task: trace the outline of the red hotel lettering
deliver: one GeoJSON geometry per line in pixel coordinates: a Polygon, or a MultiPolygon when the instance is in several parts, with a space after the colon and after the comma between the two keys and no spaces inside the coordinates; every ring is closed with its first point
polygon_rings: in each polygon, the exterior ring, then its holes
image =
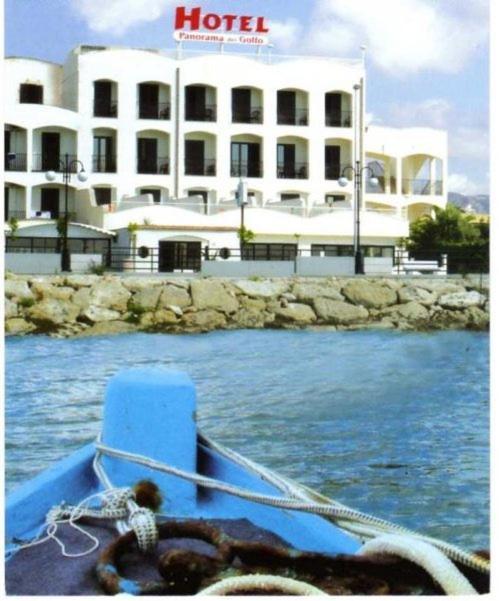
{"type": "Polygon", "coordinates": [[[175,17],[175,30],[183,29],[187,27],[192,31],[200,30],[201,26],[205,29],[213,31],[221,28],[223,23],[226,31],[233,31],[235,23],[239,20],[239,32],[269,33],[269,29],[265,26],[265,17],[239,16],[231,14],[221,15],[210,13],[205,15],[201,15],[201,7],[195,8],[189,11],[184,7],[177,7],[175,17]],[[256,19],[256,25],[253,24],[256,19]]]}

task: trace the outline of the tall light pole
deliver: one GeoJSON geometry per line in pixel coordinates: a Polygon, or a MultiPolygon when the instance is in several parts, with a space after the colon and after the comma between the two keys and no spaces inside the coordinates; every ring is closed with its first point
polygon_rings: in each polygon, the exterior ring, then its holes
{"type": "MultiPolygon", "coordinates": [[[[61,254],[61,271],[66,272],[71,272],[71,259],[68,244],[68,230],[69,217],[68,204],[69,186],[72,170],[80,168],[77,172],[77,177],[80,182],[85,182],[88,178],[82,162],[76,159],[70,161],[70,155],[66,153],[63,160],[59,160],[59,168],[63,175],[63,179],[65,194],[65,206],[62,237],[61,254]]],[[[55,171],[50,170],[45,173],[46,180],[50,182],[54,182],[57,176],[55,171]]]]}
{"type": "Polygon", "coordinates": [[[373,169],[369,166],[362,167],[360,159],[355,162],[355,167],[351,166],[346,166],[342,171],[341,176],[338,181],[339,185],[343,187],[347,186],[349,181],[345,175],[348,171],[352,171],[354,178],[354,187],[355,191],[354,208],[355,217],[354,218],[354,248],[355,274],[364,274],[364,265],[360,242],[360,219],[361,193],[363,182],[363,175],[365,171],[369,172],[371,185],[378,186],[379,180],[375,175],[373,169]]]}
{"type": "Polygon", "coordinates": [[[248,203],[248,188],[247,183],[241,176],[238,186],[236,194],[236,201],[241,210],[240,227],[239,233],[240,243],[240,260],[243,260],[244,234],[245,232],[244,219],[244,211],[245,207],[248,203]]]}

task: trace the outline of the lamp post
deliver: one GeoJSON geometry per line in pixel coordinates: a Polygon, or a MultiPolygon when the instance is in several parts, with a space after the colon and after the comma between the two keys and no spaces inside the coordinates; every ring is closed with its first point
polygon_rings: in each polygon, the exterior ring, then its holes
{"type": "MultiPolygon", "coordinates": [[[[70,160],[70,155],[66,153],[63,160],[59,160],[59,167],[63,175],[63,179],[65,194],[65,205],[63,229],[62,234],[61,257],[61,271],[71,272],[71,260],[68,245],[68,226],[69,218],[68,205],[69,183],[71,179],[71,174],[74,168],[78,168],[77,177],[80,182],[85,182],[88,178],[82,162],[76,159],[70,160]]],[[[45,179],[50,182],[54,182],[57,176],[56,171],[50,170],[45,173],[45,179]]]]}
{"type": "Polygon", "coordinates": [[[236,201],[241,210],[240,227],[239,233],[240,243],[240,260],[243,260],[244,234],[244,211],[245,207],[248,203],[248,197],[247,182],[241,178],[239,182],[236,194],[236,201]]]}
{"type": "Polygon", "coordinates": [[[364,274],[364,265],[360,242],[360,213],[362,189],[363,182],[362,180],[364,171],[370,172],[370,185],[377,186],[379,182],[373,170],[370,166],[361,167],[361,163],[358,159],[355,163],[355,167],[351,166],[346,166],[342,171],[341,176],[338,181],[339,185],[343,187],[348,186],[348,180],[345,175],[347,171],[351,171],[354,176],[355,197],[354,198],[354,248],[355,274],[364,274]]]}

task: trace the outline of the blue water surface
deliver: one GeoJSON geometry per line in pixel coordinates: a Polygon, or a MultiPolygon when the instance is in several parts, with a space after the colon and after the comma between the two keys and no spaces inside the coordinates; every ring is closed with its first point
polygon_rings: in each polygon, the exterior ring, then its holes
{"type": "Polygon", "coordinates": [[[208,435],[247,456],[319,490],[348,505],[472,549],[489,547],[489,433],[488,334],[467,332],[412,333],[377,331],[343,332],[306,330],[302,331],[240,331],[193,335],[136,334],[119,336],[60,340],[40,336],[8,339],[6,347],[6,485],[9,490],[94,438],[99,430],[106,382],[120,367],[158,365],[188,371],[198,388],[198,423],[208,435]]]}

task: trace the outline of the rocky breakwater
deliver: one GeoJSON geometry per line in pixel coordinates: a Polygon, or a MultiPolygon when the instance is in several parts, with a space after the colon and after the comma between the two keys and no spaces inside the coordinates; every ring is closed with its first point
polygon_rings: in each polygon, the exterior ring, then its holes
{"type": "Polygon", "coordinates": [[[293,278],[236,280],[215,278],[152,277],[79,275],[25,276],[7,274],[5,282],[5,328],[8,335],[41,333],[64,337],[73,336],[125,333],[138,331],[179,333],[212,331],[218,329],[327,327],[340,330],[364,328],[414,330],[447,329],[452,328],[485,330],[489,323],[488,284],[469,278],[432,279],[428,278],[386,279],[361,277],[349,278],[293,278]]]}

